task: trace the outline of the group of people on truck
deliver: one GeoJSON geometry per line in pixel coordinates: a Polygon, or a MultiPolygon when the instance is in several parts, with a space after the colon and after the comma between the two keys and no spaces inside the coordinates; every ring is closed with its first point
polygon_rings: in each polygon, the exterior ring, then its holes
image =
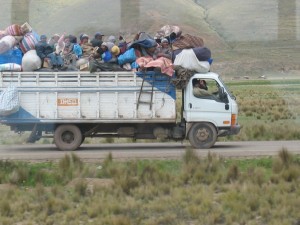
{"type": "MultiPolygon", "coordinates": [[[[204,40],[200,37],[188,34],[182,34],[181,29],[177,26],[165,25],[153,36],[145,32],[141,32],[135,35],[133,39],[129,41],[125,40],[122,36],[116,37],[112,35],[104,35],[99,32],[95,33],[91,39],[89,35],[82,33],[78,38],[74,35],[62,35],[54,34],[49,38],[45,35],[38,35],[27,22],[22,25],[15,24],[8,27],[3,31],[0,31],[0,62],[9,64],[7,68],[2,66],[3,70],[16,71],[52,70],[56,71],[65,70],[88,70],[91,72],[103,71],[142,70],[156,70],[168,76],[172,76],[176,73],[176,78],[186,81],[186,74],[177,71],[178,67],[194,72],[208,72],[212,61],[210,50],[204,46],[204,40]]],[[[182,88],[181,84],[176,88],[182,88]]]]}
{"type": "MultiPolygon", "coordinates": [[[[127,51],[130,44],[138,41],[141,34],[137,35],[133,41],[128,42],[121,36],[119,36],[118,41],[115,36],[111,35],[104,41],[104,35],[99,32],[96,32],[92,40],[87,34],[80,34],[78,43],[75,35],[64,35],[60,36],[57,34],[54,35],[48,40],[46,35],[41,35],[40,40],[35,46],[36,51],[38,56],[41,58],[43,67],[49,67],[55,70],[79,69],[80,65],[88,63],[95,63],[99,66],[99,63],[109,63],[118,64],[118,57],[127,51]]],[[[166,37],[161,39],[156,39],[152,46],[145,48],[139,48],[136,46],[134,54],[140,57],[147,55],[154,59],[163,57],[169,60],[171,65],[172,55],[169,41],[166,37]]],[[[132,67],[126,67],[125,63],[118,69],[132,69],[132,67]]],[[[116,67],[111,67],[112,71],[116,69],[116,67]]]]}

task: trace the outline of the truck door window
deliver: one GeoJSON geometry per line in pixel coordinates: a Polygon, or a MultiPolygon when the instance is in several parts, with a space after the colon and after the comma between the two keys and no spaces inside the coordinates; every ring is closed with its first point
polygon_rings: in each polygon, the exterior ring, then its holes
{"type": "Polygon", "coordinates": [[[215,80],[211,79],[196,79],[196,78],[192,80],[193,88],[193,95],[198,98],[215,100],[216,101],[220,101],[219,96],[219,86],[217,82],[215,80]]]}

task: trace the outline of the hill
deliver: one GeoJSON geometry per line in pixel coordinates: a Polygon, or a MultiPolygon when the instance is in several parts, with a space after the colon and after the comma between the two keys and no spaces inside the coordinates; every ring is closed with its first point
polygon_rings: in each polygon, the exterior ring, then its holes
{"type": "Polygon", "coordinates": [[[180,25],[184,33],[189,33],[203,37],[206,45],[212,50],[214,61],[213,70],[229,76],[260,75],[269,71],[281,71],[300,70],[299,59],[300,33],[297,29],[299,25],[300,6],[296,4],[296,0],[285,0],[279,1],[267,0],[263,1],[255,0],[248,1],[230,0],[226,1],[216,0],[166,0],[162,1],[156,0],[149,1],[143,0],[63,0],[1,0],[2,4],[0,11],[0,30],[13,22],[22,22],[27,19],[35,30],[40,34],[68,33],[78,35],[85,32],[91,36],[98,30],[107,35],[123,35],[130,40],[134,33],[144,31],[154,35],[159,28],[166,24],[180,25]]]}

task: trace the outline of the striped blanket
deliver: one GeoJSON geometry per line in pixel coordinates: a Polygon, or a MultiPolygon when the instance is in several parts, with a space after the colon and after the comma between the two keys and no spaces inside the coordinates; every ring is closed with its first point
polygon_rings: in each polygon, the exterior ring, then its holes
{"type": "Polygon", "coordinates": [[[39,42],[38,41],[34,35],[34,34],[30,32],[30,33],[25,34],[23,39],[22,40],[20,44],[20,48],[24,54],[28,51],[34,49],[35,49],[35,45],[39,42]]]}
{"type": "Polygon", "coordinates": [[[191,48],[202,47],[204,46],[204,42],[202,38],[197,36],[189,35],[191,34],[185,34],[187,35],[182,35],[177,39],[176,39],[172,45],[173,50],[180,49],[187,49],[191,48]]]}

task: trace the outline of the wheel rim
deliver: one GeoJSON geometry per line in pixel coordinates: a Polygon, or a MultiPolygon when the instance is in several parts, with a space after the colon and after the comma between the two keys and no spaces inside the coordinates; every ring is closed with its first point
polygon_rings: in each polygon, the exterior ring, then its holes
{"type": "Polygon", "coordinates": [[[69,131],[64,131],[66,132],[63,132],[62,136],[62,140],[64,143],[71,144],[74,140],[75,138],[73,133],[69,131]]]}
{"type": "Polygon", "coordinates": [[[199,129],[198,129],[196,134],[196,138],[200,141],[203,142],[209,139],[210,135],[209,131],[207,129],[203,128],[199,129]]]}

